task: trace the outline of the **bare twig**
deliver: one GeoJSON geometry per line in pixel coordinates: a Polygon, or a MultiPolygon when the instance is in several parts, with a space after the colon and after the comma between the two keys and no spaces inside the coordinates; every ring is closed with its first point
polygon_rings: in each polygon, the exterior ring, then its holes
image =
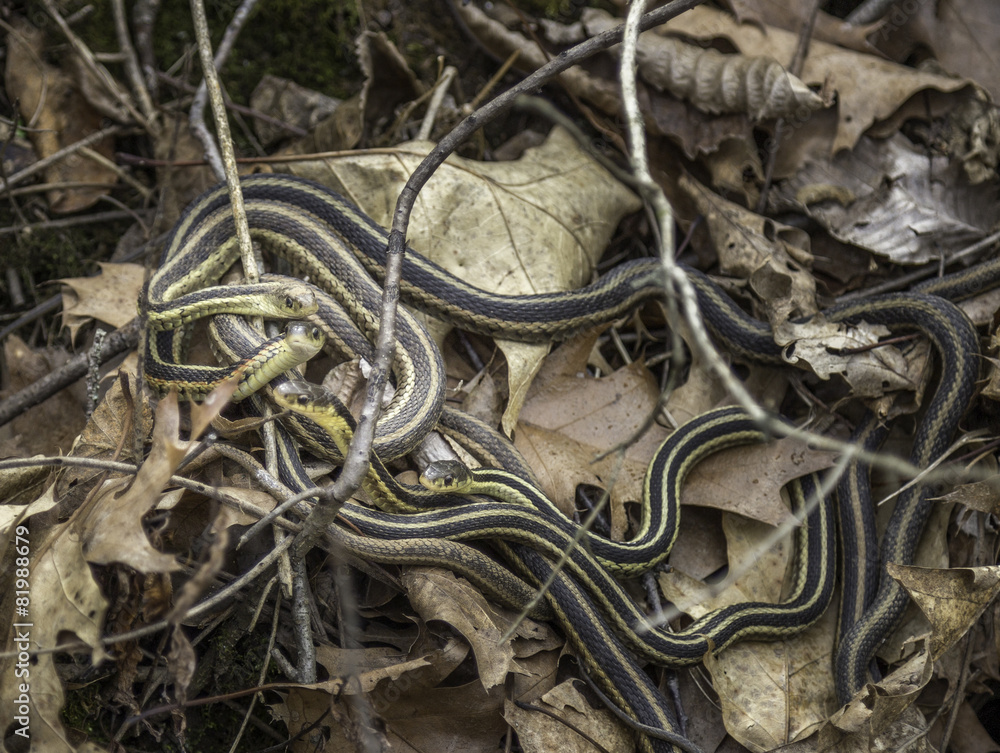
{"type": "Polygon", "coordinates": [[[848,24],[857,25],[862,25],[874,22],[880,18],[892,7],[896,0],[865,0],[848,15],[845,20],[848,24]]]}
{"type": "Polygon", "coordinates": [[[153,129],[156,114],[150,94],[143,79],[135,49],[130,38],[123,0],[111,0],[116,32],[120,49],[124,57],[125,69],[131,83],[132,90],[137,99],[147,126],[153,129]]]}
{"type": "MultiPolygon", "coordinates": [[[[202,0],[192,0],[191,4],[204,78],[196,94],[190,113],[191,128],[201,141],[212,169],[218,179],[222,180],[224,175],[229,182],[229,169],[227,165],[235,159],[231,144],[231,139],[217,71],[225,62],[238,35],[258,0],[243,0],[226,29],[217,53],[213,60],[203,4],[202,0]],[[204,119],[204,109],[206,94],[210,97],[219,141],[218,147],[207,130],[204,119]]],[[[230,182],[231,196],[234,188],[230,182]]]]}
{"type": "Polygon", "coordinates": [[[60,229],[98,223],[103,223],[126,219],[135,219],[137,214],[134,210],[114,210],[52,220],[22,225],[0,228],[0,237],[19,233],[24,231],[60,229]]]}
{"type": "Polygon", "coordinates": [[[687,277],[674,261],[673,224],[672,211],[662,190],[652,178],[646,153],[646,134],[638,100],[636,73],[637,41],[645,2],[635,2],[630,8],[626,23],[621,55],[621,80],[624,106],[630,143],[633,171],[647,201],[652,205],[661,237],[660,256],[668,286],[678,295],[685,320],[690,328],[693,346],[711,369],[754,420],[763,423],[768,422],[767,414],[733,375],[710,340],[698,307],[696,292],[687,277]]]}
{"type": "Polygon", "coordinates": [[[24,169],[10,176],[0,187],[0,191],[6,190],[10,186],[14,186],[43,171],[52,165],[83,148],[91,146],[110,136],[118,135],[129,131],[125,127],[115,125],[92,133],[80,140],[71,144],[36,162],[24,169]]]}
{"type": "Polygon", "coordinates": [[[454,66],[447,66],[435,86],[425,117],[418,132],[417,139],[422,140],[429,139],[437,113],[449,88],[457,75],[458,71],[454,66]]]}
{"type": "Polygon", "coordinates": [[[153,51],[152,33],[160,6],[160,0],[137,0],[132,7],[134,32],[141,62],[141,68],[145,81],[146,87],[152,98],[156,98],[158,90],[158,83],[156,75],[156,63],[153,51]]]}
{"type": "MultiPolygon", "coordinates": [[[[778,118],[765,155],[765,172],[763,185],[761,189],[756,208],[757,213],[763,213],[767,205],[767,198],[772,182],[775,165],[777,161],[777,154],[782,138],[785,126],[785,118],[778,118]]],[[[800,76],[808,51],[819,10],[820,0],[812,0],[811,8],[800,30],[796,48],[788,67],[788,72],[795,76],[800,76]]]]}
{"type": "MultiPolygon", "coordinates": [[[[227,109],[234,112],[251,117],[282,129],[290,135],[300,137],[308,135],[309,131],[255,109],[233,102],[227,95],[225,99],[227,109]]],[[[193,87],[185,81],[161,72],[156,72],[156,78],[165,82],[171,86],[182,91],[193,94],[201,90],[201,87],[193,87]]],[[[237,162],[257,162],[260,158],[239,158],[237,162]]]]}

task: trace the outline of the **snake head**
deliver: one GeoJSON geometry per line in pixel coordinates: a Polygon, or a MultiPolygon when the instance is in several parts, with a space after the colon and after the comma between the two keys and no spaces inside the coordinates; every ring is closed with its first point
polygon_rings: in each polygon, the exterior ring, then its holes
{"type": "Polygon", "coordinates": [[[281,384],[274,389],[274,395],[277,402],[283,406],[293,410],[297,407],[304,408],[314,408],[321,409],[337,400],[329,391],[322,387],[302,380],[291,380],[281,384]]]}
{"type": "Polygon", "coordinates": [[[302,318],[316,312],[318,308],[318,303],[312,287],[304,284],[291,284],[279,286],[275,292],[274,299],[279,305],[283,313],[278,318],[302,318]]]}
{"type": "Polygon", "coordinates": [[[472,472],[463,462],[456,460],[438,460],[429,464],[419,478],[421,484],[429,490],[450,493],[464,493],[473,482],[472,472]]]}
{"type": "MultiPolygon", "coordinates": [[[[290,322],[286,327],[285,336],[285,343],[301,362],[305,362],[320,352],[326,340],[326,336],[317,326],[307,322],[290,322]]],[[[300,384],[309,384],[304,382],[300,384]]]]}

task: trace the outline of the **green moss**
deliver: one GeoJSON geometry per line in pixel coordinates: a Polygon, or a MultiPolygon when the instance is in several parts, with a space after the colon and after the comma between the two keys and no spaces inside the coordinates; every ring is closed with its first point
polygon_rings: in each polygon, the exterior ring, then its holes
{"type": "MultiPolygon", "coordinates": [[[[28,233],[23,233],[15,240],[13,236],[3,237],[4,265],[16,269],[28,296],[34,296],[35,303],[53,294],[53,288],[38,288],[43,282],[55,279],[90,275],[96,271],[95,261],[108,259],[125,229],[131,224],[131,219],[118,222],[107,222],[82,225],[76,228],[58,229],[37,228],[28,233]],[[31,285],[37,286],[33,292],[31,285]]],[[[6,208],[0,214],[0,226],[7,227],[21,222],[6,208]]],[[[10,303],[0,286],[0,309],[8,308],[10,303]]]]}
{"type": "MultiPolygon", "coordinates": [[[[234,100],[245,105],[262,75],[269,74],[291,78],[301,85],[334,96],[345,97],[355,92],[347,82],[359,78],[353,51],[353,41],[360,29],[355,2],[320,0],[274,0],[259,4],[242,30],[222,74],[227,91],[234,100]]],[[[188,2],[165,2],[157,22],[154,48],[158,62],[165,70],[191,51],[196,42],[188,2]]],[[[206,13],[214,47],[218,45],[239,4],[238,0],[207,0],[206,13]]],[[[194,64],[197,78],[199,73],[195,54],[194,64]]]]}

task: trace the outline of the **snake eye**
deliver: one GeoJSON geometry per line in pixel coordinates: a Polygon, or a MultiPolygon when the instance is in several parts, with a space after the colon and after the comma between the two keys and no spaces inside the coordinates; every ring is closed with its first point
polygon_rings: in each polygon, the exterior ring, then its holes
{"type": "Polygon", "coordinates": [[[286,296],[285,301],[285,305],[287,309],[293,309],[293,301],[291,297],[292,296],[286,296]]]}
{"type": "Polygon", "coordinates": [[[298,404],[303,406],[308,405],[309,400],[307,396],[305,395],[299,395],[297,399],[298,404]]]}

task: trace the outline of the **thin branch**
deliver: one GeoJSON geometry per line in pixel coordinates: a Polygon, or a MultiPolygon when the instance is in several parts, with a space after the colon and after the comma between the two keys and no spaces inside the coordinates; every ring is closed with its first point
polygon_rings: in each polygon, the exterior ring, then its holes
{"type": "Polygon", "coordinates": [[[0,193],[8,188],[24,181],[36,174],[45,170],[50,166],[83,148],[91,146],[108,137],[126,133],[131,129],[116,125],[92,133],[78,141],[73,143],[34,163],[28,167],[14,174],[0,185],[0,193]]]}
{"type": "Polygon", "coordinates": [[[218,179],[222,181],[224,174],[228,176],[226,163],[233,159],[228,123],[221,105],[221,88],[216,69],[221,68],[231,51],[232,46],[258,0],[243,0],[227,27],[213,60],[202,0],[192,0],[192,8],[202,65],[205,76],[196,93],[190,112],[190,122],[192,129],[203,145],[209,163],[218,179]],[[222,151],[221,155],[205,124],[204,113],[206,94],[211,97],[214,118],[222,151]],[[220,121],[224,121],[225,125],[220,127],[220,121]]]}
{"type": "Polygon", "coordinates": [[[642,12],[646,2],[635,2],[630,7],[625,26],[625,36],[622,44],[620,77],[623,94],[623,101],[631,149],[630,161],[644,197],[652,206],[660,236],[660,256],[668,287],[674,291],[679,299],[685,320],[691,332],[692,345],[708,366],[754,420],[764,426],[781,423],[769,418],[767,413],[752,397],[742,383],[738,381],[711,342],[698,306],[696,290],[674,260],[673,223],[672,211],[662,190],[652,177],[646,152],[646,134],[638,100],[636,72],[637,42],[639,33],[642,29],[642,12]]]}
{"type": "Polygon", "coordinates": [[[138,100],[139,106],[146,120],[146,124],[152,128],[156,113],[150,94],[144,82],[135,48],[132,44],[129,32],[123,0],[112,0],[112,7],[118,44],[124,57],[125,69],[131,84],[133,92],[138,100]]]}

